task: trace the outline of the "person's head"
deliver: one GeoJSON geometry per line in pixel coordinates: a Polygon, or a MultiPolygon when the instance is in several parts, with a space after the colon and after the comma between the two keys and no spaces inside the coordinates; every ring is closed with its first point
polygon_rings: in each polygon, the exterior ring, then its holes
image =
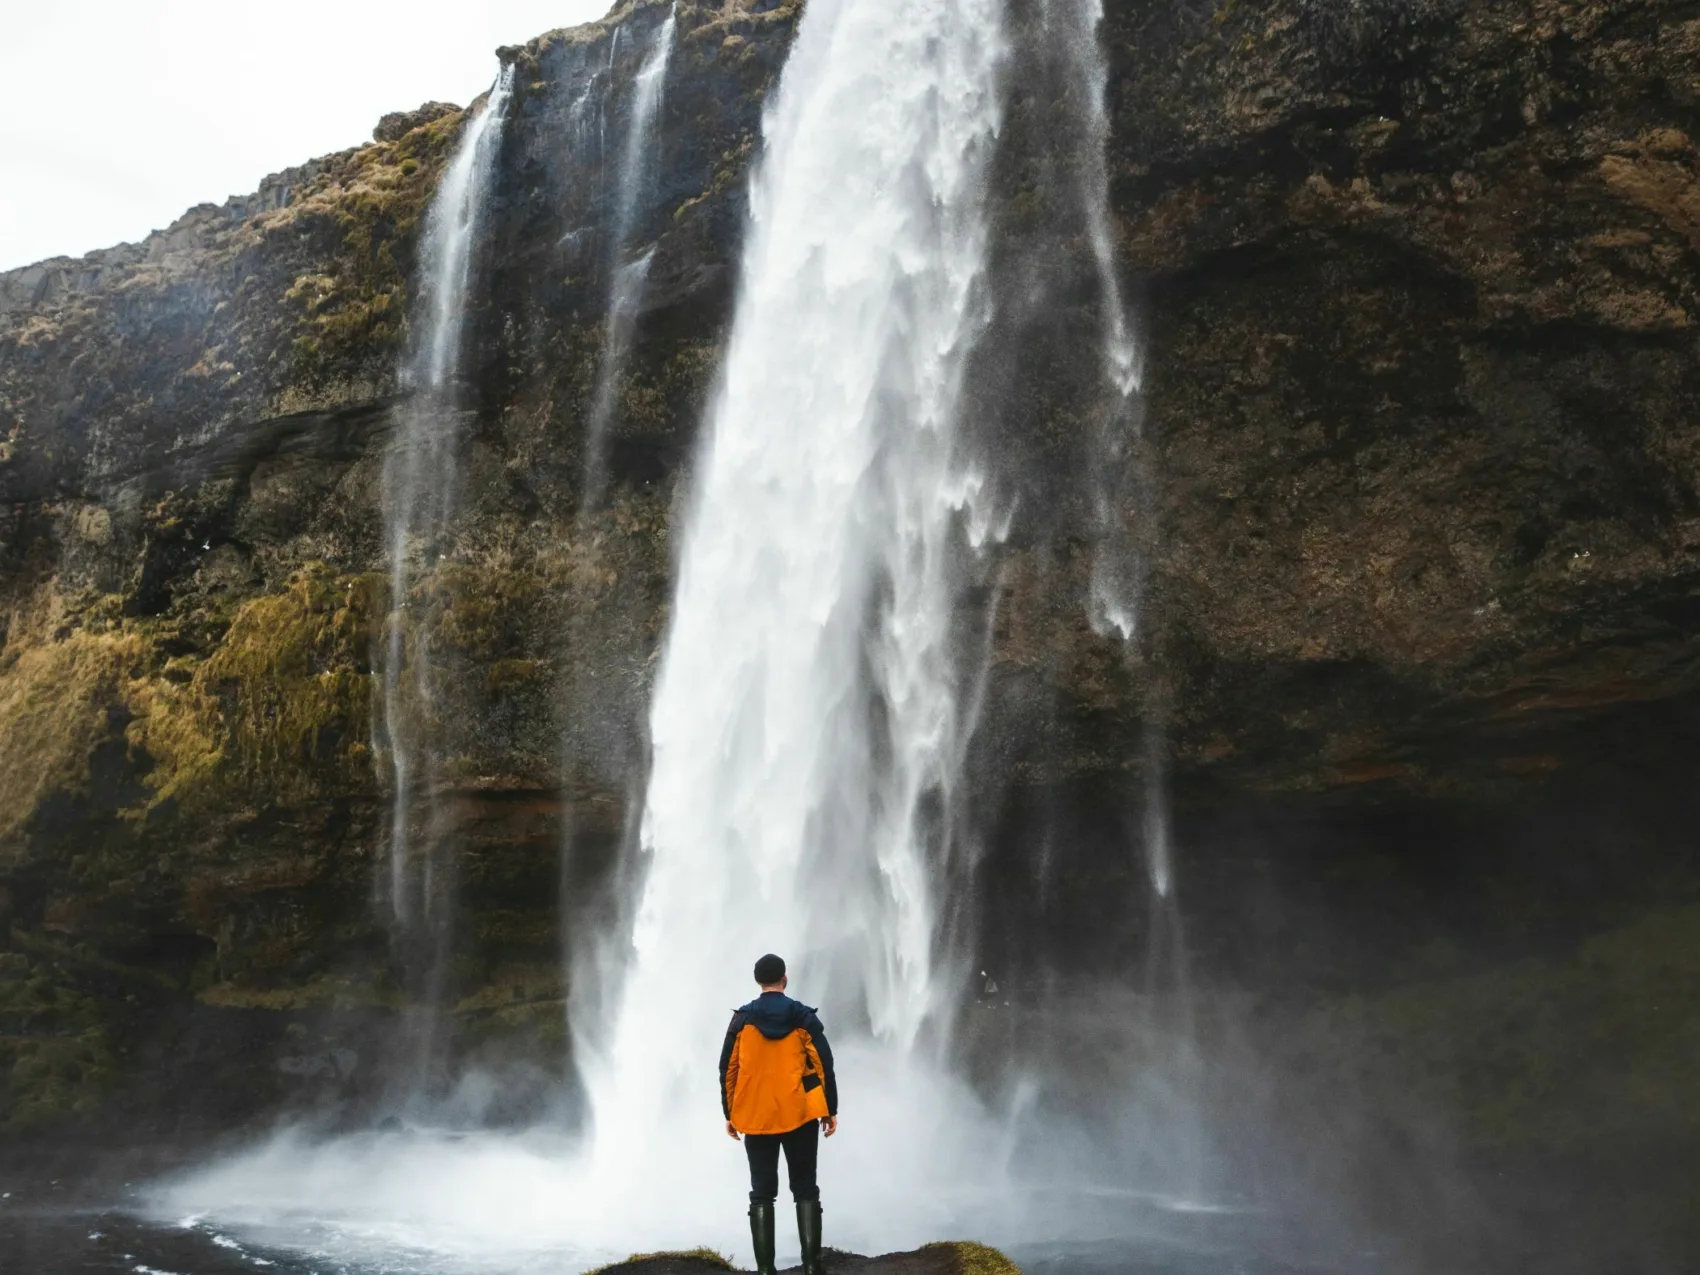
{"type": "Polygon", "coordinates": [[[762,990],[784,990],[788,983],[785,962],[778,956],[770,953],[759,958],[754,967],[754,978],[762,990]]]}

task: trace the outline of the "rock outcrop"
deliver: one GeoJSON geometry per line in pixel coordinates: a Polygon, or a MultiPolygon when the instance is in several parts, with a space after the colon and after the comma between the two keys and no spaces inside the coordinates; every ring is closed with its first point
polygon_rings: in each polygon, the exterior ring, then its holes
{"type": "MultiPolygon", "coordinates": [[[[823,1253],[827,1271],[867,1275],[1020,1275],[1017,1267],[999,1251],[973,1242],[940,1242],[909,1252],[870,1257],[830,1250],[823,1253]]],[[[595,1275],[707,1275],[736,1269],[727,1259],[707,1249],[690,1252],[642,1254],[600,1269],[595,1275]]]]}
{"type": "MultiPolygon", "coordinates": [[[[972,881],[971,949],[1020,1010],[1059,961],[1092,976],[1130,967],[1149,942],[1134,842],[1147,765],[1164,757],[1175,800],[1179,887],[1202,986],[1235,991],[1233,1035],[1291,1083],[1260,1119],[1305,1123],[1339,1091],[1365,1094],[1350,1135],[1374,1163],[1413,1157],[1412,1129],[1442,1129],[1446,1164],[1489,1175],[1549,1165],[1568,1183],[1656,1146],[1627,1186],[1647,1235],[1684,1235],[1680,1199],[1700,1183],[1700,1111],[1686,1082],[1700,974],[1700,859],[1695,850],[1700,568],[1700,16],[1678,0],[1339,0],[1109,5],[1110,183],[1116,256],[1147,350],[1140,441],[1120,517],[1146,559],[1142,637],[1131,646],[1089,624],[1100,306],[1079,207],[1078,87],[1044,51],[1041,5],[1012,0],[1006,119],[997,163],[990,323],[976,367],[974,428],[1018,510],[987,587],[997,605],[973,779],[986,854],[972,881]]],[[[383,119],[371,144],[270,178],[255,196],[197,209],[144,243],[0,275],[0,1130],[191,1130],[296,1103],[360,1105],[386,1083],[385,1036],[407,1001],[369,898],[387,804],[371,754],[373,625],[387,609],[377,497],[424,211],[465,114],[437,102],[383,119]]],[[[501,53],[515,84],[474,291],[464,505],[440,560],[405,601],[437,633],[458,914],[447,1008],[460,1057],[530,1061],[491,1116],[521,1116],[564,1066],[561,928],[592,924],[644,770],[644,699],[666,613],[672,516],[730,312],[747,174],[799,5],[681,3],[650,194],[627,239],[656,253],[611,426],[608,502],[581,510],[584,434],[609,300],[615,147],[636,67],[667,6],[645,2],[501,53]]]]}

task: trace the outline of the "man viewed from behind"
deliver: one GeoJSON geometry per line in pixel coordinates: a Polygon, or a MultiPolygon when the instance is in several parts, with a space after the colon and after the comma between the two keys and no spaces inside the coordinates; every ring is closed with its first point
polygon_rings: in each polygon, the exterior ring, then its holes
{"type": "Polygon", "coordinates": [[[775,1225],[779,1154],[784,1151],[790,1188],[795,1201],[804,1275],[821,1275],[821,1208],[816,1178],[818,1138],[836,1133],[838,1098],[832,1055],[816,1010],[784,995],[788,982],[784,960],[770,953],[757,960],[753,974],[762,994],[733,1013],[720,1056],[719,1073],[726,1132],[734,1139],[743,1136],[751,1177],[749,1218],[758,1275],[774,1275],[775,1225]]]}

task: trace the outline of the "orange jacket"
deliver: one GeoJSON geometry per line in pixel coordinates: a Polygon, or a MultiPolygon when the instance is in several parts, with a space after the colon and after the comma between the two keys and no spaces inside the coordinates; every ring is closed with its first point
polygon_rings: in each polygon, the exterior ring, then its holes
{"type": "Polygon", "coordinates": [[[768,992],[734,1012],[722,1049],[719,1070],[723,1112],[735,1129],[744,1134],[782,1134],[837,1112],[837,1089],[830,1047],[815,1010],[777,992],[768,992]]]}

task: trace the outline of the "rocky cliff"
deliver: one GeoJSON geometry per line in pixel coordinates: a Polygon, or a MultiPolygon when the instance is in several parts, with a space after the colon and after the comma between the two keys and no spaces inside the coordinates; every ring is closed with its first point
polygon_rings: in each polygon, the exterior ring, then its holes
{"type": "MultiPolygon", "coordinates": [[[[1445,1165],[1574,1188],[1627,1161],[1649,1261],[1665,1261],[1700,1178],[1700,1112],[1689,1084],[1700,983],[1700,864],[1694,845],[1700,573],[1700,9],[1674,0],[1338,0],[1109,5],[1110,183],[1116,261],[1147,351],[1140,419],[1115,518],[1146,563],[1139,641],[1090,625],[1101,312],[1077,191],[1087,166],[1074,64],[1051,51],[1046,6],[1013,0],[995,197],[989,325],[975,363],[973,429],[1017,510],[984,592],[994,623],[973,769],[983,844],[967,943],[1022,1001],[1049,968],[1124,970],[1149,941],[1134,839],[1148,766],[1163,760],[1175,803],[1178,884],[1202,984],[1235,996],[1234,1032],[1282,1082],[1262,1117],[1313,1144],[1349,1138],[1354,1168],[1412,1159],[1413,1130],[1441,1130],[1445,1165]],[[1315,1121],[1341,1091],[1367,1095],[1348,1133],[1315,1121]]],[[[387,809],[372,742],[374,626],[402,601],[434,633],[440,721],[456,920],[446,1003],[457,1055],[532,1066],[483,1117],[523,1116],[564,1066],[562,934],[595,924],[644,766],[643,704],[668,601],[669,532],[732,301],[747,175],[798,6],[680,4],[649,192],[627,238],[655,254],[610,427],[608,500],[581,508],[585,436],[610,298],[617,145],[642,53],[666,6],[628,3],[603,21],[500,51],[516,75],[473,292],[462,512],[405,601],[386,597],[379,494],[425,207],[466,114],[438,103],[382,122],[372,144],[268,179],[257,196],[199,208],[144,243],[0,275],[0,1129],[186,1131],[299,1103],[364,1110],[396,1064],[381,1043],[413,996],[370,901],[387,809]]]]}

